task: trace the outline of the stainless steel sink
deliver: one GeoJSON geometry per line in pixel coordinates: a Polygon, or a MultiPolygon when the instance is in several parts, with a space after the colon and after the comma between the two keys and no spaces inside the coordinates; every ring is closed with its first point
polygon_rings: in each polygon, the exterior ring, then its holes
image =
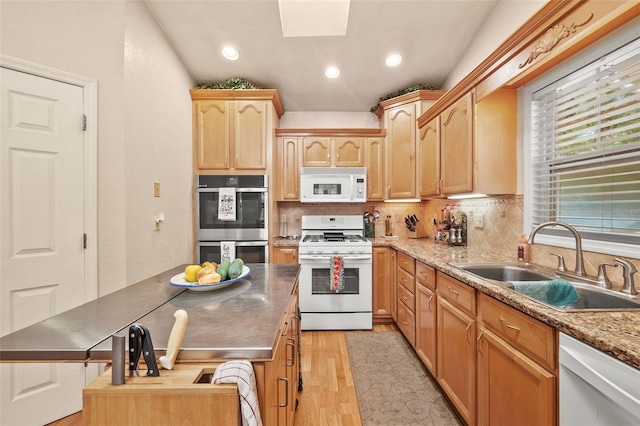
{"type": "Polygon", "coordinates": [[[450,263],[450,265],[509,289],[550,308],[565,312],[606,311],[640,310],[640,298],[626,295],[622,293],[598,287],[593,284],[581,282],[578,278],[572,278],[562,277],[570,282],[580,296],[577,302],[563,306],[556,306],[518,292],[509,281],[546,281],[560,278],[553,270],[526,263],[476,263],[472,264],[458,263],[450,263]]]}

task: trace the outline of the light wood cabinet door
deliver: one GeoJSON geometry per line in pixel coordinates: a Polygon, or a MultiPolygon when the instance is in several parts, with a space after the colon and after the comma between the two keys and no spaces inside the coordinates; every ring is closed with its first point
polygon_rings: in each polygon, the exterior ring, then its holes
{"type": "Polygon", "coordinates": [[[415,160],[416,142],[416,107],[413,103],[390,109],[388,113],[387,126],[387,145],[386,149],[387,165],[387,198],[394,199],[416,198],[416,164],[415,160]]]}
{"type": "Polygon", "coordinates": [[[440,170],[442,182],[442,193],[446,195],[469,192],[473,191],[473,104],[472,93],[469,93],[441,113],[440,137],[441,145],[441,159],[440,170]]]}
{"type": "Polygon", "coordinates": [[[211,100],[209,101],[195,101],[194,104],[196,151],[196,169],[228,169],[230,166],[230,120],[229,105],[227,101],[211,100]]]}
{"type": "Polygon", "coordinates": [[[367,169],[367,201],[380,201],[384,200],[384,147],[383,138],[368,138],[366,143],[365,158],[365,165],[367,169]]]}
{"type": "Polygon", "coordinates": [[[365,149],[364,138],[337,137],[334,141],[335,143],[335,156],[333,164],[338,167],[364,167],[364,155],[365,149]]]}
{"type": "Polygon", "coordinates": [[[440,190],[440,119],[437,117],[419,130],[419,136],[417,153],[418,163],[418,176],[419,194],[422,199],[437,197],[441,195],[440,190]]]}
{"type": "Polygon", "coordinates": [[[270,114],[270,103],[263,101],[198,100],[193,102],[195,120],[194,129],[196,160],[195,168],[203,170],[267,170],[267,164],[268,126],[270,114]]]}
{"type": "Polygon", "coordinates": [[[270,103],[263,101],[235,101],[233,104],[233,133],[232,138],[234,159],[233,168],[247,170],[251,169],[264,170],[267,168],[267,132],[270,103]]]}
{"type": "Polygon", "coordinates": [[[416,287],[416,347],[415,345],[416,352],[424,364],[433,375],[437,375],[436,365],[437,351],[437,330],[436,326],[437,310],[437,296],[435,292],[419,283],[416,287]]]}
{"type": "Polygon", "coordinates": [[[279,181],[279,186],[278,201],[298,201],[300,197],[299,189],[300,181],[300,150],[299,139],[294,137],[286,137],[282,138],[278,138],[278,143],[279,149],[278,154],[280,167],[276,171],[276,175],[279,181]]]}
{"type": "Polygon", "coordinates": [[[309,137],[303,138],[302,155],[302,162],[304,167],[327,167],[331,166],[331,138],[309,137]]]}
{"type": "Polygon", "coordinates": [[[471,425],[475,424],[476,404],[476,320],[449,302],[438,293],[437,306],[437,379],[440,385],[466,423],[471,425]]]}
{"type": "Polygon", "coordinates": [[[392,268],[396,267],[392,263],[396,251],[388,247],[373,247],[373,319],[374,323],[383,323],[390,322],[392,317],[392,293],[391,289],[393,282],[392,268]]]}
{"type": "Polygon", "coordinates": [[[299,263],[298,258],[298,247],[276,247],[273,249],[274,257],[274,263],[283,264],[295,264],[299,263]]]}
{"type": "Polygon", "coordinates": [[[555,376],[512,347],[499,337],[486,328],[482,327],[478,339],[478,413],[477,424],[481,426],[500,425],[557,425],[557,417],[556,380],[555,376]]]}

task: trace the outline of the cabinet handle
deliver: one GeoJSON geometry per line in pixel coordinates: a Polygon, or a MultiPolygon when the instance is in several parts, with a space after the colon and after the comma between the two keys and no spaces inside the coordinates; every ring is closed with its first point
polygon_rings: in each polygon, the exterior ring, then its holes
{"type": "Polygon", "coordinates": [[[291,357],[287,359],[287,367],[289,367],[294,366],[295,354],[295,343],[294,339],[287,339],[287,341],[286,345],[292,349],[291,352],[291,357]]]}
{"type": "Polygon", "coordinates": [[[403,295],[402,297],[406,302],[408,299],[409,298],[405,295],[403,295]]]}
{"type": "Polygon", "coordinates": [[[408,324],[409,323],[405,320],[402,321],[403,325],[407,326],[408,324]]]}
{"type": "Polygon", "coordinates": [[[466,337],[469,345],[471,345],[471,342],[469,336],[469,331],[473,323],[474,322],[470,322],[467,327],[465,331],[466,331],[466,337]]]}
{"type": "Polygon", "coordinates": [[[521,329],[515,326],[509,324],[504,320],[500,317],[499,320],[500,323],[504,326],[512,330],[519,331],[517,332],[521,331],[521,329]]]}
{"type": "Polygon", "coordinates": [[[431,306],[432,302],[434,296],[432,295],[431,295],[428,300],[428,303],[429,309],[432,313],[433,312],[432,305],[431,306]]]}
{"type": "Polygon", "coordinates": [[[285,383],[285,403],[283,404],[278,403],[278,407],[286,407],[288,406],[289,396],[289,387],[288,382],[289,384],[288,378],[284,377],[279,377],[278,380],[280,381],[284,381],[285,383]]]}
{"type": "Polygon", "coordinates": [[[282,336],[286,336],[288,334],[289,328],[289,321],[285,322],[285,328],[282,334],[280,335],[282,336]]]}
{"type": "Polygon", "coordinates": [[[455,291],[450,287],[448,287],[449,292],[454,295],[457,296],[459,296],[459,292],[455,291]]]}
{"type": "Polygon", "coordinates": [[[484,356],[484,355],[481,350],[481,347],[480,342],[483,336],[484,331],[481,331],[477,339],[477,349],[478,353],[482,356],[484,356]]]}

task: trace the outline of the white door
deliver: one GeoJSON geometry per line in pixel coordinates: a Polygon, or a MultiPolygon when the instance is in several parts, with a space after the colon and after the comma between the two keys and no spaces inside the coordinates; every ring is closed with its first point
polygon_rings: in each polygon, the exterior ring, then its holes
{"type": "MultiPolygon", "coordinates": [[[[76,86],[7,69],[0,68],[1,103],[0,180],[0,334],[5,335],[81,304],[85,301],[84,197],[83,88],[76,86]]],[[[25,364],[0,364],[1,425],[44,424],[82,409],[81,393],[85,382],[84,364],[25,364]]]]}

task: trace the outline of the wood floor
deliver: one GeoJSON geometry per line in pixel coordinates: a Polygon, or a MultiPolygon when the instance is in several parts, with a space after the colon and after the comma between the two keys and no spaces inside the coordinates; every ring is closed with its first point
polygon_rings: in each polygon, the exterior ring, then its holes
{"type": "MultiPolygon", "coordinates": [[[[341,331],[304,331],[301,338],[303,391],[299,393],[299,406],[295,416],[295,426],[322,426],[326,425],[339,426],[361,426],[361,421],[345,339],[345,333],[341,331]]],[[[82,411],[49,424],[51,426],[83,426],[82,411]]],[[[372,332],[396,331],[395,324],[375,325],[372,332]]]]}

